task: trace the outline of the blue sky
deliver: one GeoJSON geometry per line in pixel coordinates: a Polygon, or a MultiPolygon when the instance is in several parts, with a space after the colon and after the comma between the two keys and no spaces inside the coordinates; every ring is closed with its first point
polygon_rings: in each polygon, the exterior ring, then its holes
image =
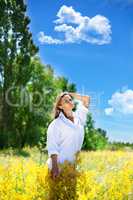
{"type": "Polygon", "coordinates": [[[95,127],[100,127],[106,130],[108,136],[111,141],[126,141],[133,142],[133,59],[133,0],[88,0],[84,1],[78,0],[41,0],[35,1],[27,0],[27,13],[31,19],[30,28],[35,44],[40,47],[39,54],[43,63],[50,64],[52,65],[57,75],[62,75],[68,78],[70,82],[76,83],[78,92],[82,94],[86,94],[91,96],[91,100],[90,111],[93,115],[95,122],[95,127]]]}

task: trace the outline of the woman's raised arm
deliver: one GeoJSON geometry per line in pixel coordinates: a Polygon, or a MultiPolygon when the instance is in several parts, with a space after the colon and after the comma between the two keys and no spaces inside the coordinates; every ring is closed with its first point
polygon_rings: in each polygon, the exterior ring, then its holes
{"type": "Polygon", "coordinates": [[[90,98],[89,96],[81,96],[80,94],[74,93],[70,93],[70,95],[76,99],[78,102],[79,100],[76,111],[75,112],[76,115],[79,119],[81,123],[81,125],[85,126],[84,125],[86,124],[87,116],[87,115],[89,111],[88,106],[89,108],[90,98]]]}
{"type": "Polygon", "coordinates": [[[75,98],[83,102],[83,105],[88,108],[88,107],[90,103],[90,96],[85,95],[85,96],[75,93],[71,92],[69,92],[70,95],[75,98]]]}

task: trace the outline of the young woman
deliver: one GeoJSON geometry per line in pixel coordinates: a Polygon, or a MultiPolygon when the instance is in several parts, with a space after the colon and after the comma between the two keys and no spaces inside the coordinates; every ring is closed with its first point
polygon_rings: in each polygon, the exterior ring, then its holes
{"type": "Polygon", "coordinates": [[[90,100],[89,96],[82,96],[79,94],[67,92],[62,92],[57,98],[55,106],[55,113],[54,120],[49,124],[47,132],[47,145],[48,155],[49,157],[46,163],[48,164],[48,168],[50,169],[52,178],[54,179],[59,175],[60,171],[58,164],[58,163],[62,163],[66,160],[70,162],[70,163],[74,163],[76,154],[77,153],[81,150],[82,145],[84,137],[84,126],[86,121],[90,100]],[[77,107],[76,111],[73,111],[74,105],[75,105],[73,101],[74,98],[78,100],[79,103],[77,107]]]}

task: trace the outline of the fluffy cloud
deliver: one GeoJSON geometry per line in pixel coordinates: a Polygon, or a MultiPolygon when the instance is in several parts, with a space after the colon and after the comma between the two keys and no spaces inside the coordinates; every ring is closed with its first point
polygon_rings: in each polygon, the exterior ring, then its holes
{"type": "Polygon", "coordinates": [[[41,43],[54,44],[60,44],[63,42],[57,39],[55,39],[50,36],[46,36],[43,32],[39,32],[38,37],[38,38],[41,43]]]}
{"type": "Polygon", "coordinates": [[[82,16],[82,14],[81,13],[74,10],[73,7],[70,7],[63,5],[60,9],[57,14],[58,19],[53,22],[56,24],[54,28],[55,32],[60,32],[64,33],[64,39],[62,40],[53,38],[50,36],[45,35],[43,32],[40,32],[38,38],[41,43],[54,44],[73,43],[79,43],[83,41],[89,43],[101,45],[110,43],[111,41],[111,28],[110,21],[105,17],[101,15],[97,15],[91,18],[87,16],[82,16]]]}
{"type": "Polygon", "coordinates": [[[114,113],[118,112],[122,114],[133,114],[133,90],[127,89],[126,91],[122,92],[115,92],[112,96],[110,100],[109,99],[108,103],[110,106],[110,107],[105,109],[106,116],[107,115],[112,115],[114,113]]]}

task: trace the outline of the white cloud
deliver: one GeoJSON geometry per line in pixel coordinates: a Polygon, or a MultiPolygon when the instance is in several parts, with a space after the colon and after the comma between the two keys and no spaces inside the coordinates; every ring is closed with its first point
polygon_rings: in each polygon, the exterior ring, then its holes
{"type": "Polygon", "coordinates": [[[60,18],[54,21],[54,22],[58,24],[58,23],[62,24],[63,23],[67,23],[80,24],[83,18],[81,14],[81,13],[75,11],[72,7],[73,6],[68,7],[68,6],[63,5],[60,9],[57,14],[57,17],[60,18]]]}
{"type": "Polygon", "coordinates": [[[72,6],[68,7],[68,6],[63,5],[60,9],[57,14],[58,19],[53,22],[56,24],[54,28],[55,32],[60,32],[64,33],[64,39],[63,41],[59,39],[55,39],[50,36],[45,35],[43,32],[40,32],[39,41],[43,43],[52,44],[74,43],[79,43],[83,41],[89,43],[101,45],[110,43],[111,41],[111,28],[110,21],[105,17],[101,15],[97,15],[91,18],[87,16],[83,16],[80,12],[75,11],[72,6]]]}
{"type": "Polygon", "coordinates": [[[55,39],[50,36],[45,35],[43,32],[39,32],[38,36],[38,40],[43,44],[45,43],[50,44],[60,44],[63,42],[61,40],[55,39]]]}
{"type": "Polygon", "coordinates": [[[105,109],[105,114],[107,115],[111,115],[115,113],[120,113],[125,115],[128,114],[133,114],[133,90],[129,89],[126,90],[122,92],[115,92],[112,96],[110,100],[108,100],[108,105],[109,103],[110,107],[105,109]]]}

